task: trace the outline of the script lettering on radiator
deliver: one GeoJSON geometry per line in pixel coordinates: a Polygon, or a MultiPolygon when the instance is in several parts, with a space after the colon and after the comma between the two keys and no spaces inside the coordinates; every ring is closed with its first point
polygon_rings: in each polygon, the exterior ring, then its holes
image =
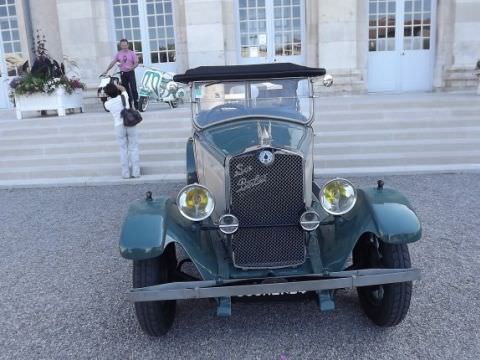
{"type": "Polygon", "coordinates": [[[251,179],[241,178],[238,182],[237,184],[238,188],[235,193],[240,193],[252,188],[253,188],[259,185],[267,182],[267,174],[262,174],[264,175],[257,175],[253,178],[251,179]]]}
{"type": "Polygon", "coordinates": [[[233,177],[236,178],[236,177],[244,175],[252,171],[253,167],[249,165],[250,166],[245,166],[244,164],[240,163],[236,165],[236,169],[233,177]]]}

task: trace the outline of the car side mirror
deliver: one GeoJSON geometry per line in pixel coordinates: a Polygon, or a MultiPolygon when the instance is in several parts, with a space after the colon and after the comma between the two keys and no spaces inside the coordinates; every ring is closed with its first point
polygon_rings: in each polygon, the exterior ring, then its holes
{"type": "Polygon", "coordinates": [[[333,76],[329,74],[326,74],[323,79],[323,84],[325,87],[329,87],[333,85],[333,76]]]}

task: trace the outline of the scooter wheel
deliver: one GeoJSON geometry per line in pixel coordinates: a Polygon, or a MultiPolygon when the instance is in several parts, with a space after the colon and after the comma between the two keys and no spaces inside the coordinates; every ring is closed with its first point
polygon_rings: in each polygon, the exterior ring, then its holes
{"type": "Polygon", "coordinates": [[[139,99],[138,103],[139,109],[137,109],[141,112],[147,111],[146,110],[148,106],[148,102],[149,98],[144,96],[140,96],[139,99]]]}

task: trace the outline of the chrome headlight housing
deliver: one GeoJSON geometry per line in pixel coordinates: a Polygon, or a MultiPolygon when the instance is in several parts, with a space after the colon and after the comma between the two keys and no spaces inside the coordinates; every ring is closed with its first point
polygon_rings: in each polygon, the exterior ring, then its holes
{"type": "Polygon", "coordinates": [[[200,221],[209,217],[213,212],[215,205],[213,197],[207,188],[198,184],[192,184],[183,188],[179,193],[177,197],[177,205],[180,212],[187,219],[194,221],[200,221]]]}
{"type": "Polygon", "coordinates": [[[320,192],[320,201],[323,208],[327,213],[334,215],[342,215],[350,211],[355,205],[357,198],[357,193],[352,183],[345,179],[337,178],[327,182],[322,188],[320,192]]]}

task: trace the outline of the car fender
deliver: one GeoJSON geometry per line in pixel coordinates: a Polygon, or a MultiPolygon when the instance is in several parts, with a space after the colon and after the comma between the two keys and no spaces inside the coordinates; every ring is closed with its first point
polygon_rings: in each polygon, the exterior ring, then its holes
{"type": "MultiPolygon", "coordinates": [[[[359,188],[357,192],[357,203],[351,211],[341,216],[327,216],[323,222],[325,226],[320,226],[315,234],[318,239],[321,262],[324,268],[330,271],[337,271],[342,270],[345,263],[359,239],[366,233],[373,233],[383,241],[392,244],[405,244],[419,240],[422,232],[420,221],[406,198],[398,191],[388,188],[378,189],[374,188],[364,189],[359,188]]],[[[320,213],[324,213],[317,199],[313,204],[314,209],[320,213]]]]}
{"type": "Polygon", "coordinates": [[[375,233],[382,241],[392,244],[405,244],[417,241],[421,238],[422,230],[420,222],[415,212],[406,197],[397,190],[389,188],[371,188],[367,189],[362,189],[366,208],[369,209],[372,220],[375,227],[375,233]]]}
{"type": "Polygon", "coordinates": [[[180,213],[174,199],[164,196],[150,200],[142,200],[134,202],[130,207],[122,228],[119,245],[121,257],[132,260],[142,260],[160,256],[168,244],[175,242],[181,246],[197,268],[203,279],[210,279],[215,277],[217,272],[217,264],[214,252],[208,245],[208,241],[203,240],[199,224],[186,219],[180,213]]]}

